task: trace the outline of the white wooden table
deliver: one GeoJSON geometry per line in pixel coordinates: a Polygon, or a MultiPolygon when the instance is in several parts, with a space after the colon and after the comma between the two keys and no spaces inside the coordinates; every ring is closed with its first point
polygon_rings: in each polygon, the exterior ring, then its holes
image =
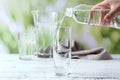
{"type": "Polygon", "coordinates": [[[64,77],[66,76],[59,77],[54,75],[53,62],[53,60],[51,58],[47,59],[32,60],[26,61],[20,60],[18,57],[18,55],[0,55],[0,80],[120,80],[120,55],[112,55],[114,58],[114,60],[101,60],[97,61],[85,60],[76,59],[78,60],[72,60],[71,65],[71,74],[72,75],[64,77]]]}

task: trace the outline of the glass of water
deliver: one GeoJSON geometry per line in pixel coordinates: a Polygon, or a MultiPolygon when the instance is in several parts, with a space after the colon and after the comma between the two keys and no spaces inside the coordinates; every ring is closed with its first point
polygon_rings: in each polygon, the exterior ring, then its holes
{"type": "Polygon", "coordinates": [[[19,58],[23,60],[30,60],[34,58],[36,53],[36,46],[37,48],[36,43],[36,32],[34,31],[27,31],[29,32],[24,32],[19,34],[18,37],[18,43],[19,47],[18,45],[19,51],[19,58]]]}
{"type": "Polygon", "coordinates": [[[56,33],[54,37],[54,41],[53,54],[54,66],[55,74],[58,76],[66,75],[70,74],[69,70],[70,72],[70,67],[71,53],[71,28],[69,27],[60,27],[60,28],[56,30],[56,33]]]}

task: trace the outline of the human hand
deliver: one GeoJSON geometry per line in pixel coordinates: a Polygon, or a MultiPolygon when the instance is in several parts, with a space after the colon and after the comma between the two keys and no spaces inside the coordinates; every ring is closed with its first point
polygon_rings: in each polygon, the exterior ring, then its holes
{"type": "Polygon", "coordinates": [[[117,13],[120,12],[120,0],[105,0],[102,2],[97,4],[91,8],[91,11],[89,15],[88,23],[90,23],[94,16],[95,11],[98,10],[100,11],[100,19],[99,17],[100,21],[99,19],[99,25],[106,25],[111,24],[111,21],[113,25],[114,21],[114,18],[117,13]]]}

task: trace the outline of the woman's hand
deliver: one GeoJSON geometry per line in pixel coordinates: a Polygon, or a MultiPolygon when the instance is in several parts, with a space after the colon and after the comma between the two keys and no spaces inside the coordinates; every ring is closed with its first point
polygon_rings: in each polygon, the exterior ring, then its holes
{"type": "Polygon", "coordinates": [[[115,15],[119,12],[120,12],[120,0],[105,0],[102,2],[97,4],[91,8],[91,11],[89,17],[88,23],[90,23],[93,17],[94,17],[94,13],[96,9],[102,10],[100,12],[100,17],[99,24],[102,25],[110,24],[114,19],[115,15]],[[108,10],[110,11],[107,11],[108,10]]]}

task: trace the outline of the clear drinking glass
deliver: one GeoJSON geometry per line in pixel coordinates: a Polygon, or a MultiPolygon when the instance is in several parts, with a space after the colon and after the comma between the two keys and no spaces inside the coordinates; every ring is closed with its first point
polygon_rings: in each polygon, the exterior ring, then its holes
{"type": "Polygon", "coordinates": [[[55,33],[55,29],[57,25],[55,24],[57,23],[48,23],[50,22],[46,23],[41,23],[43,22],[37,24],[37,34],[38,36],[37,37],[38,49],[37,53],[38,51],[38,57],[41,58],[49,58],[53,56],[52,54],[53,52],[53,38],[55,33]]]}
{"type": "Polygon", "coordinates": [[[36,53],[36,47],[37,49],[36,42],[36,32],[34,31],[29,31],[27,32],[21,33],[17,36],[20,37],[18,39],[18,43],[19,47],[18,45],[19,51],[19,58],[23,60],[30,60],[34,58],[36,53]]]}
{"type": "Polygon", "coordinates": [[[67,75],[71,72],[69,72],[70,68],[71,52],[71,28],[69,27],[60,27],[59,30],[57,28],[56,33],[54,39],[53,55],[54,64],[55,74],[58,76],[67,75]]]}
{"type": "Polygon", "coordinates": [[[53,47],[53,38],[55,33],[55,29],[56,29],[59,22],[63,15],[57,12],[48,12],[36,10],[35,10],[33,11],[32,11],[34,22],[34,24],[37,30],[37,38],[38,48],[37,53],[38,51],[38,57],[41,58],[47,58],[52,57],[53,47]]]}

